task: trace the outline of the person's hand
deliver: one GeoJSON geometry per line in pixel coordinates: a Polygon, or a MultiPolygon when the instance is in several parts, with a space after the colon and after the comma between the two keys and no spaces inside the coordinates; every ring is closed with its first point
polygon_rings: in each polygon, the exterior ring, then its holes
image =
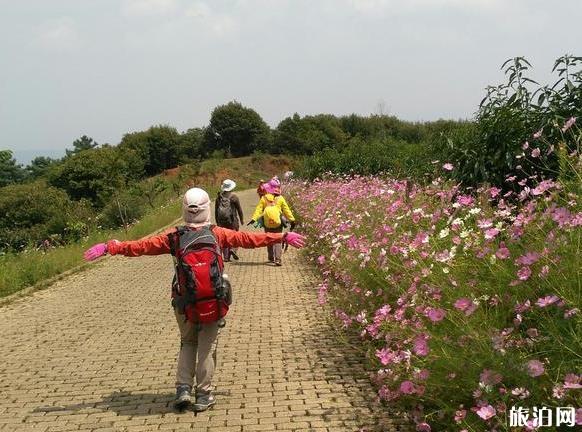
{"type": "Polygon", "coordinates": [[[303,235],[293,232],[288,232],[284,235],[283,239],[283,242],[292,246],[296,248],[301,248],[305,246],[305,238],[303,235]]]}
{"type": "Polygon", "coordinates": [[[84,253],[84,259],[87,261],[91,261],[96,259],[106,254],[107,252],[107,247],[106,243],[99,243],[86,250],[84,253]]]}
{"type": "Polygon", "coordinates": [[[250,226],[256,223],[257,222],[253,219],[252,219],[245,225],[250,226]]]}

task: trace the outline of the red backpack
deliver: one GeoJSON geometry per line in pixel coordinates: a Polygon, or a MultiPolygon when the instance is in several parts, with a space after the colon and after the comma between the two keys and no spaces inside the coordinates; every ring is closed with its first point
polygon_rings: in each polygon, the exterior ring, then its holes
{"type": "Polygon", "coordinates": [[[198,323],[209,323],[219,321],[227,314],[230,302],[223,273],[224,266],[220,248],[209,225],[198,229],[186,227],[177,227],[176,232],[169,235],[171,253],[175,259],[175,273],[172,285],[172,305],[190,321],[198,323]]]}

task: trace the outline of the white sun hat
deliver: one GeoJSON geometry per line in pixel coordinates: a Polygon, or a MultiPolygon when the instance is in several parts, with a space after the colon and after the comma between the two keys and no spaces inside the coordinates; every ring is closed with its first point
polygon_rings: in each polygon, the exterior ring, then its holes
{"type": "Polygon", "coordinates": [[[226,191],[224,192],[231,191],[236,188],[236,182],[230,179],[225,179],[222,183],[221,187],[221,191],[226,191]]]}
{"type": "Polygon", "coordinates": [[[183,217],[188,226],[197,227],[206,225],[210,223],[210,198],[205,190],[198,188],[192,188],[185,192],[183,203],[183,217]]]}

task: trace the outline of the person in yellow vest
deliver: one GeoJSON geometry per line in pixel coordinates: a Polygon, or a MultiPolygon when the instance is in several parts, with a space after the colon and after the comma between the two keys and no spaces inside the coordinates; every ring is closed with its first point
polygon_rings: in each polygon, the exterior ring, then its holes
{"type": "MultiPolygon", "coordinates": [[[[266,233],[281,233],[286,225],[290,225],[291,232],[295,226],[295,218],[290,208],[285,199],[281,194],[281,188],[279,179],[274,176],[271,180],[263,185],[263,189],[266,193],[261,198],[254,212],[251,221],[246,225],[251,225],[255,224],[262,218],[262,224],[266,233]]],[[[280,244],[267,247],[268,253],[268,261],[277,266],[281,266],[282,262],[281,258],[282,254],[282,248],[280,244]]]]}

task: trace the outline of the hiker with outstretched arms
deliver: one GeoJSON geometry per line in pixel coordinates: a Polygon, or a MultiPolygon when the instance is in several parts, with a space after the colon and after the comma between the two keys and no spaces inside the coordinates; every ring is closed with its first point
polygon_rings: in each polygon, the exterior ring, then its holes
{"type": "MultiPolygon", "coordinates": [[[[264,227],[265,233],[282,233],[284,228],[289,225],[292,232],[295,226],[295,218],[285,199],[281,194],[281,187],[279,179],[275,176],[268,182],[263,184],[262,189],[265,193],[261,198],[254,212],[251,220],[247,225],[257,224],[264,227]]],[[[268,253],[268,262],[280,267],[282,263],[281,257],[282,255],[282,248],[281,244],[272,244],[267,247],[268,253]]]]}
{"type": "Polygon", "coordinates": [[[223,272],[224,266],[220,248],[230,247],[256,248],[285,242],[297,248],[304,247],[304,237],[295,233],[255,233],[235,231],[210,224],[210,198],[203,189],[192,188],[185,193],[183,201],[183,218],[185,224],[160,234],[139,240],[122,242],[114,240],[92,246],[84,254],[85,260],[93,260],[107,254],[134,257],[145,255],[171,254],[174,258],[175,274],[172,284],[172,304],[180,333],[181,341],[176,374],[176,407],[182,409],[192,404],[192,389],[195,397],[193,407],[195,411],[203,411],[215,404],[211,383],[215,366],[212,352],[217,338],[219,328],[223,323],[229,308],[231,296],[227,277],[223,272]]]}
{"type": "MultiPolygon", "coordinates": [[[[243,213],[238,196],[232,192],[236,188],[236,184],[233,180],[227,179],[222,182],[221,189],[217,196],[215,203],[215,219],[218,226],[237,231],[239,230],[239,219],[241,224],[244,224],[243,218],[243,213]]],[[[225,262],[229,262],[232,256],[235,260],[239,259],[236,248],[225,247],[222,249],[223,255],[223,259],[225,262]]]]}

